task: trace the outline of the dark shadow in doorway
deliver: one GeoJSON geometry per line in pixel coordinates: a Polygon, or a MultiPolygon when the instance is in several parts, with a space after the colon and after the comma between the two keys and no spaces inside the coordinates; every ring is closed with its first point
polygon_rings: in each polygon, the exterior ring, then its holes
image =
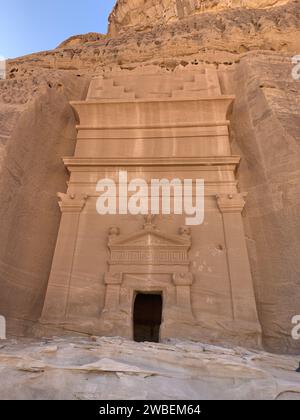
{"type": "Polygon", "coordinates": [[[146,341],[151,342],[160,342],[160,328],[162,320],[162,316],[163,300],[161,294],[148,294],[138,293],[135,299],[134,308],[134,314],[133,318],[134,328],[134,340],[137,342],[142,342],[146,341]]]}

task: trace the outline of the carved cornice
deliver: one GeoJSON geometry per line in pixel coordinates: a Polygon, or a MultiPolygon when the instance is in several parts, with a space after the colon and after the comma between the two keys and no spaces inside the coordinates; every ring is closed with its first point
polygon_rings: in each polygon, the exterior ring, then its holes
{"type": "Polygon", "coordinates": [[[240,213],[243,211],[245,204],[245,199],[247,195],[247,193],[238,193],[234,194],[216,195],[217,202],[219,209],[222,213],[240,213]]]}
{"type": "Polygon", "coordinates": [[[57,196],[59,200],[59,205],[62,212],[63,213],[79,213],[84,209],[86,202],[88,198],[88,195],[84,194],[73,194],[57,193],[57,196]]]}

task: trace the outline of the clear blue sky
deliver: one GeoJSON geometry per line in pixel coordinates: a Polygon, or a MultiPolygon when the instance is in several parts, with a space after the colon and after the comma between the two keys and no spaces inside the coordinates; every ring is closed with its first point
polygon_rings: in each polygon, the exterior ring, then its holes
{"type": "Polygon", "coordinates": [[[7,58],[11,58],[31,53],[54,48],[63,41],[72,35],[83,34],[89,32],[97,32],[106,33],[108,16],[114,5],[117,0],[0,0],[0,55],[7,58]]]}

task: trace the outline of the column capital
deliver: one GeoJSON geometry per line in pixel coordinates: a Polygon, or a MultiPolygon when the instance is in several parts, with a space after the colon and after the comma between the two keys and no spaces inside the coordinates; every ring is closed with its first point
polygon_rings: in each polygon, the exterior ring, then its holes
{"type": "Polygon", "coordinates": [[[84,209],[87,199],[88,199],[88,195],[84,194],[71,194],[57,193],[57,196],[59,200],[59,205],[62,213],[79,213],[84,209]]]}
{"type": "Polygon", "coordinates": [[[193,283],[193,274],[189,272],[181,272],[173,274],[173,281],[176,286],[191,286],[193,283]]]}
{"type": "Polygon", "coordinates": [[[104,280],[106,285],[121,285],[123,280],[123,273],[119,272],[115,272],[117,273],[105,273],[105,275],[104,280]]]}
{"type": "Polygon", "coordinates": [[[240,213],[243,211],[245,204],[245,199],[247,195],[247,193],[235,193],[233,194],[226,194],[218,195],[216,196],[217,202],[219,209],[222,213],[240,213]]]}

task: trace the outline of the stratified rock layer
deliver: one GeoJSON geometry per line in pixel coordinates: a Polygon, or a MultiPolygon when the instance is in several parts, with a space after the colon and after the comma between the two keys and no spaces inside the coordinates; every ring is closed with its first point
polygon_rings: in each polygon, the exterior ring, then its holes
{"type": "Polygon", "coordinates": [[[119,12],[116,8],[111,19],[113,37],[93,34],[68,40],[57,49],[12,60],[8,64],[8,80],[0,82],[0,189],[2,200],[0,206],[0,313],[8,317],[10,332],[31,334],[29,327],[39,319],[52,260],[60,218],[56,197],[56,191],[65,191],[68,177],[60,158],[73,152],[76,135],[76,119],[68,104],[68,100],[85,99],[89,78],[116,71],[125,71],[165,69],[168,73],[179,67],[196,68],[204,64],[212,65],[219,70],[223,93],[237,94],[232,116],[232,142],[233,152],[243,157],[238,174],[242,190],[249,192],[244,221],[260,319],[263,329],[264,344],[272,351],[299,353],[300,342],[291,338],[291,317],[300,313],[299,258],[300,251],[299,234],[299,143],[300,123],[299,119],[300,81],[293,81],[291,57],[300,52],[300,12],[299,1],[291,1],[280,7],[275,0],[266,4],[252,4],[259,7],[274,6],[267,9],[235,8],[221,11],[212,7],[210,3],[220,7],[223,2],[206,2],[210,9],[172,21],[153,19],[146,29],[137,18],[135,23],[131,13],[126,24],[121,11],[126,2],[118,2],[119,12]]]}
{"type": "Polygon", "coordinates": [[[0,160],[0,192],[2,198],[0,202],[0,313],[7,317],[11,333],[27,333],[27,328],[38,319],[41,312],[53,255],[60,218],[60,213],[57,207],[56,192],[65,189],[68,176],[61,159],[62,155],[73,153],[76,137],[75,118],[68,100],[82,98],[88,85],[87,79],[79,78],[74,74],[66,74],[62,71],[49,73],[41,71],[21,79],[1,81],[0,93],[0,120],[2,139],[0,152],[2,156],[2,166],[0,160]]]}

